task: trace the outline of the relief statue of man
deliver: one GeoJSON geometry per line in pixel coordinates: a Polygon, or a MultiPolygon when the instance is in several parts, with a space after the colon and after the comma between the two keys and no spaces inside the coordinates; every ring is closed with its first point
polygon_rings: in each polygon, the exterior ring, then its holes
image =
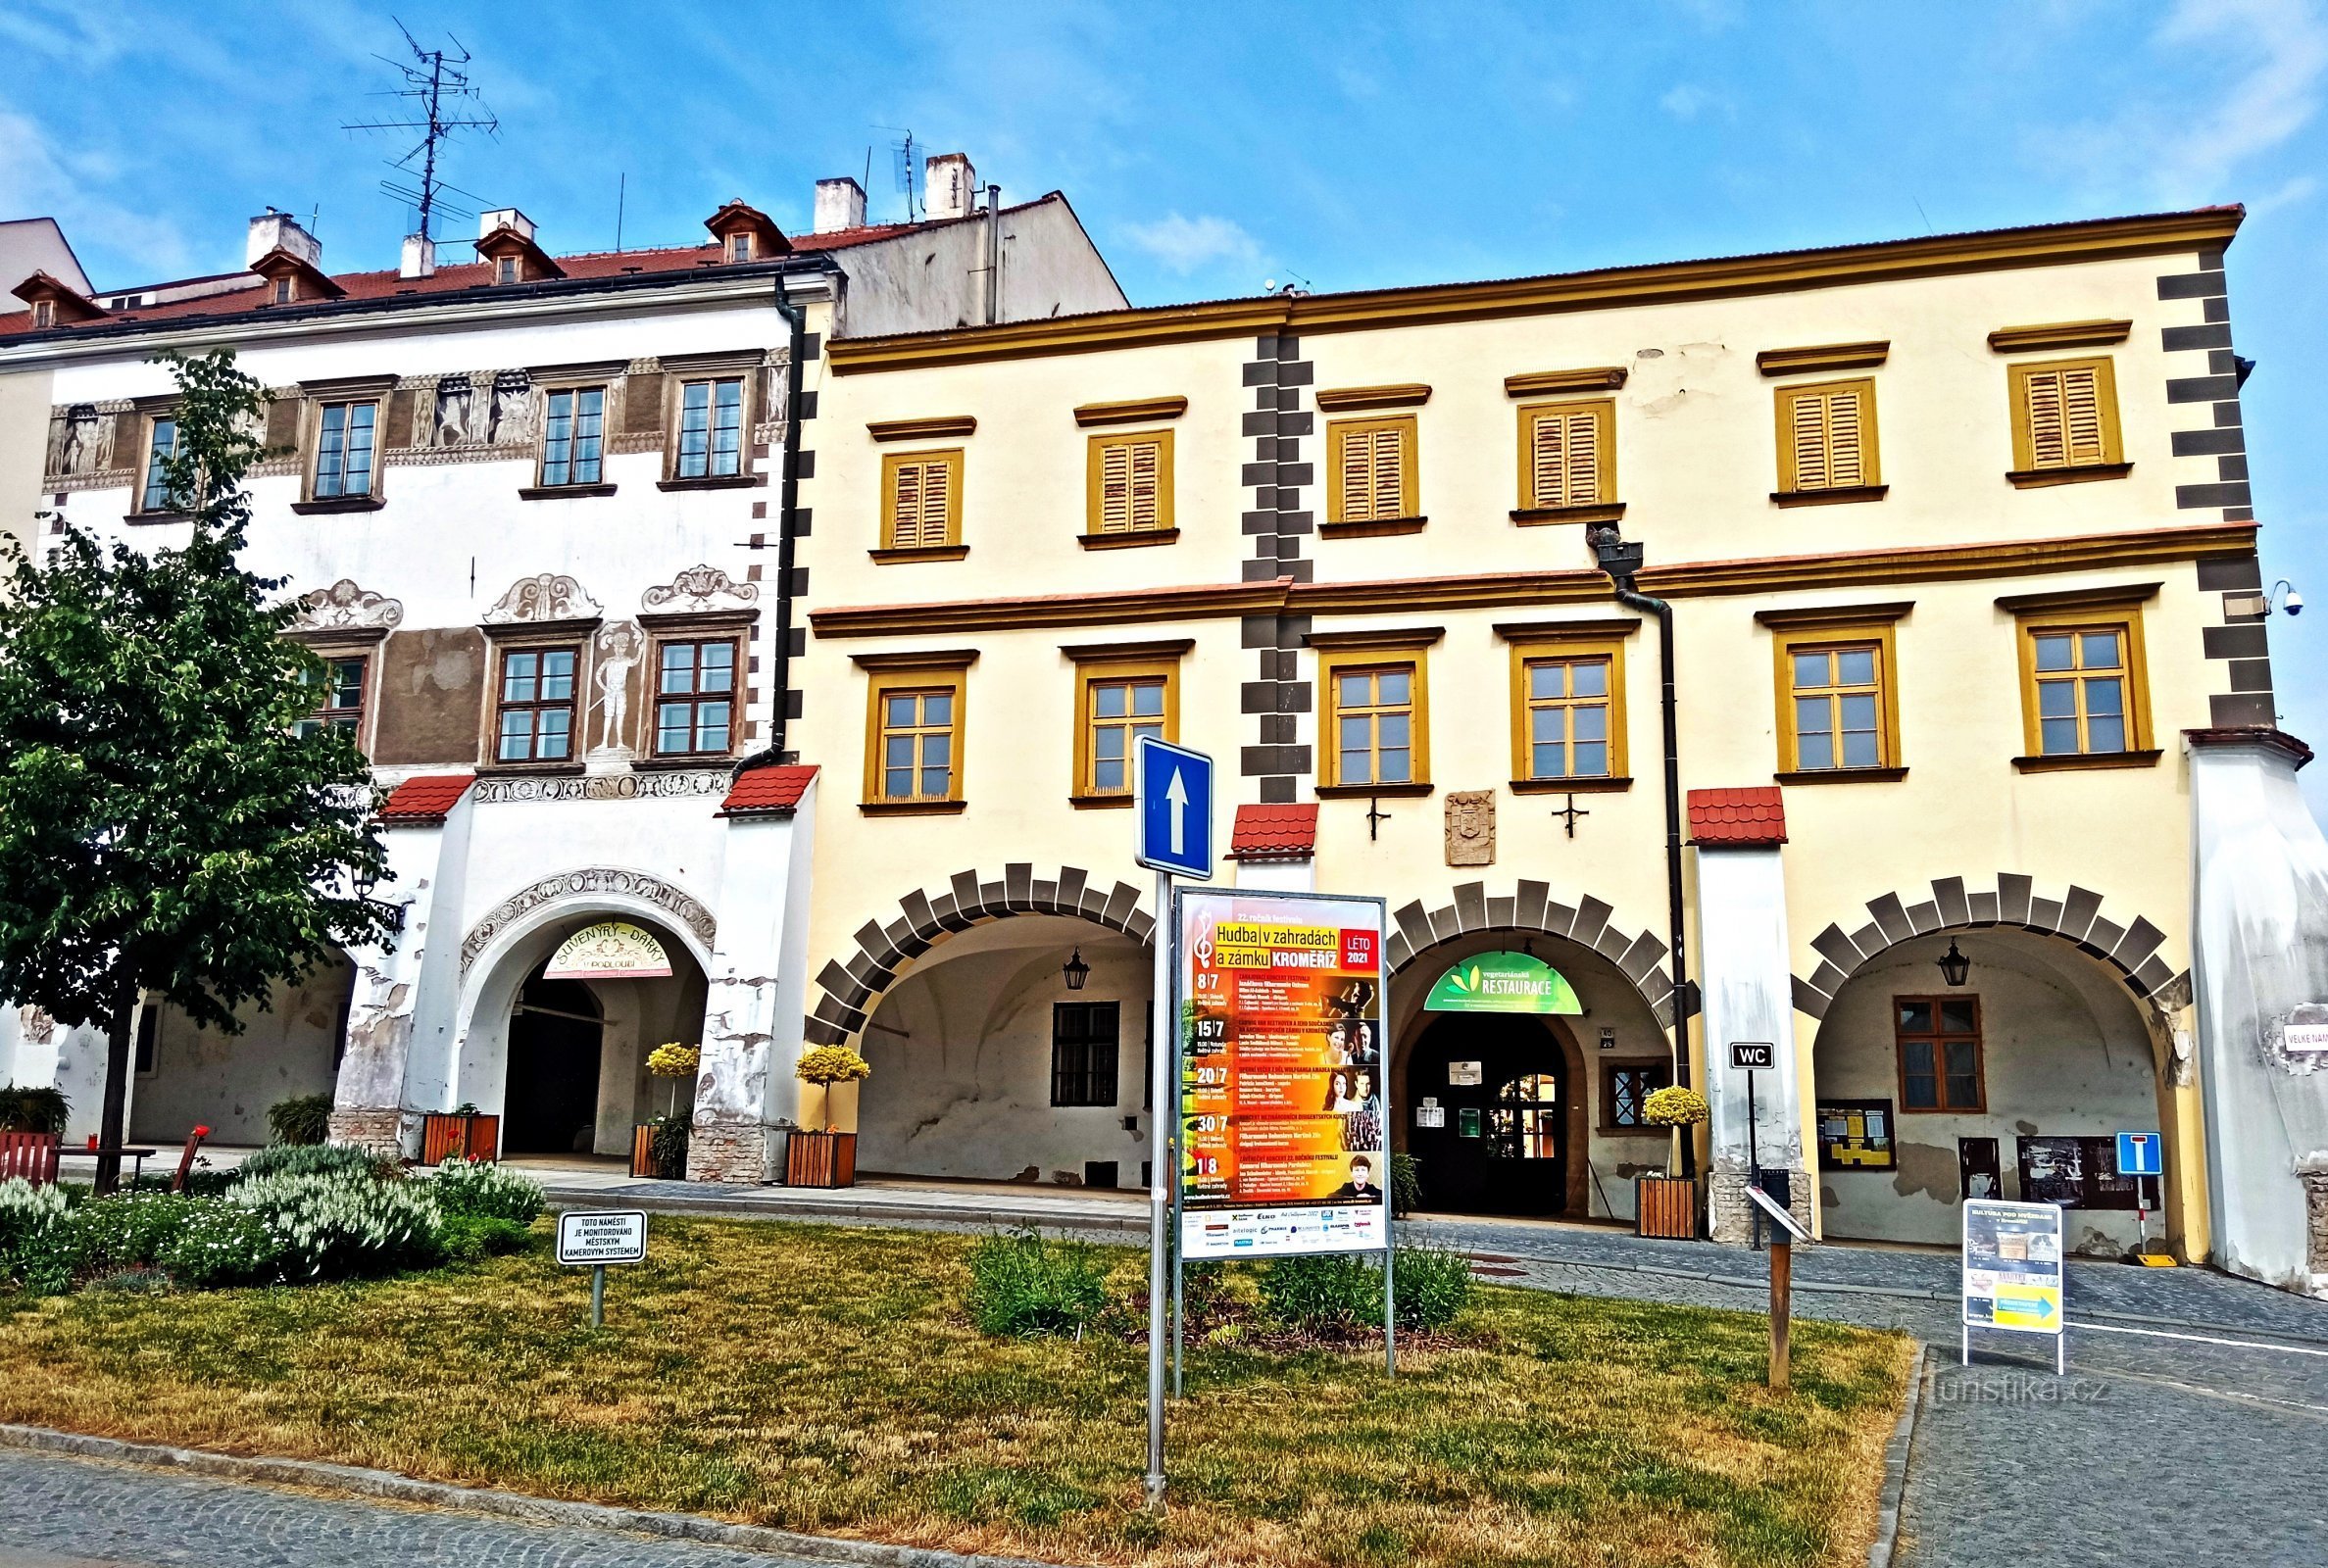
{"type": "Polygon", "coordinates": [[[622,741],[626,711],[628,671],[639,662],[643,634],[630,622],[618,622],[604,628],[597,636],[595,647],[595,682],[599,692],[602,715],[602,738],[596,754],[629,756],[622,741]]]}

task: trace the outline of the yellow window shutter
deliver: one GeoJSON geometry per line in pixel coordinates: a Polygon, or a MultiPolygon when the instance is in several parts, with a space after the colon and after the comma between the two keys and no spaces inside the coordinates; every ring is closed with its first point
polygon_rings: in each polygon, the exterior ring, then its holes
{"type": "Polygon", "coordinates": [[[2092,367],[2076,367],[2057,373],[2061,388],[2061,417],[2066,463],[2070,466],[2100,464],[2106,459],[2097,372],[2092,367]]]}
{"type": "Polygon", "coordinates": [[[1161,523],[1159,487],[1161,443],[1141,442],[1121,449],[1127,453],[1129,473],[1128,525],[1133,530],[1153,529],[1161,523]]]}
{"type": "Polygon", "coordinates": [[[1600,421],[1593,412],[1547,413],[1536,419],[1533,426],[1533,504],[1541,509],[1592,505],[1601,501],[1600,421]]]}
{"type": "Polygon", "coordinates": [[[1101,495],[1099,532],[1115,533],[1125,531],[1130,525],[1131,504],[1131,471],[1130,449],[1121,443],[1106,445],[1102,451],[1101,495]]]}
{"type": "Polygon", "coordinates": [[[1838,488],[1855,487],[1864,483],[1860,394],[1855,389],[1828,394],[1822,399],[1827,416],[1827,444],[1830,487],[1838,488]]]}
{"type": "Polygon", "coordinates": [[[1790,405],[1790,426],[1793,448],[1793,488],[1797,490],[1828,489],[1832,484],[1823,399],[1813,394],[1802,394],[1792,398],[1790,405]]]}
{"type": "Polygon", "coordinates": [[[1538,508],[1565,506],[1564,427],[1562,419],[1556,414],[1537,416],[1531,427],[1533,503],[1538,508]]]}
{"type": "Polygon", "coordinates": [[[951,467],[944,460],[933,460],[918,466],[921,471],[917,544],[931,546],[948,544],[948,517],[950,507],[951,467]]]}
{"type": "MultiPolygon", "coordinates": [[[[2063,371],[2029,371],[2024,380],[2032,468],[2065,467],[2071,461],[2065,410],[2065,392],[2063,371]]],[[[2088,398],[2092,399],[2090,370],[2088,398]]]]}
{"type": "Polygon", "coordinates": [[[1596,504],[1600,499],[1599,419],[1591,413],[1578,413],[1563,416],[1566,427],[1566,493],[1561,505],[1583,506],[1596,504]]]}
{"type": "Polygon", "coordinates": [[[1370,520],[1375,514],[1374,471],[1371,434],[1363,429],[1347,429],[1340,433],[1341,488],[1341,520],[1358,521],[1370,520]]]}
{"type": "Polygon", "coordinates": [[[890,544],[895,548],[911,548],[920,543],[921,496],[921,466],[916,464],[898,464],[893,471],[893,484],[890,544]]]}
{"type": "Polygon", "coordinates": [[[1378,518],[1391,518],[1403,515],[1406,510],[1404,474],[1404,451],[1403,430],[1397,426],[1376,430],[1372,436],[1373,515],[1378,518]]]}

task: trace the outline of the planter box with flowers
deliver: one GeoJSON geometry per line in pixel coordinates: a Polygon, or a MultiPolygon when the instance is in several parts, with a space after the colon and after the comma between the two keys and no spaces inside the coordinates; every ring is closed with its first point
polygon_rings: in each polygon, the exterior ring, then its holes
{"type": "Polygon", "coordinates": [[[825,1090],[825,1130],[795,1130],[788,1136],[786,1153],[786,1183],[792,1186],[836,1188],[854,1185],[857,1134],[832,1129],[831,1096],[834,1086],[865,1080],[871,1070],[865,1058],[849,1047],[817,1047],[805,1053],[795,1068],[798,1079],[825,1090]]]}
{"type": "Polygon", "coordinates": [[[1643,1104],[1644,1121],[1671,1128],[1670,1155],[1665,1174],[1636,1177],[1636,1232],[1639,1236],[1671,1239],[1696,1239],[1698,1235],[1698,1184],[1694,1179],[1680,1176],[1684,1131],[1709,1119],[1710,1109],[1703,1097],[1692,1089],[1670,1086],[1653,1092],[1643,1104]]]}
{"type": "Polygon", "coordinates": [[[498,1116],[479,1113],[473,1104],[465,1104],[450,1113],[429,1113],[423,1116],[421,1165],[434,1167],[450,1157],[491,1162],[498,1158],[498,1116]]]}
{"type": "Polygon", "coordinates": [[[686,1172],[692,1110],[682,1115],[676,1108],[677,1080],[693,1077],[700,1066],[700,1047],[673,1042],[657,1047],[646,1058],[648,1074],[670,1081],[667,1112],[635,1127],[629,1173],[635,1178],[682,1180],[686,1172]]]}

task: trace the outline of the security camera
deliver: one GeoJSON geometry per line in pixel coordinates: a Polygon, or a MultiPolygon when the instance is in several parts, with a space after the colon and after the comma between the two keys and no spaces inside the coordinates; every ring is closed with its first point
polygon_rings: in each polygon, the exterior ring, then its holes
{"type": "Polygon", "coordinates": [[[2300,592],[2291,590],[2285,598],[2285,608],[2288,614],[2292,617],[2301,614],[2304,602],[2300,592]]]}

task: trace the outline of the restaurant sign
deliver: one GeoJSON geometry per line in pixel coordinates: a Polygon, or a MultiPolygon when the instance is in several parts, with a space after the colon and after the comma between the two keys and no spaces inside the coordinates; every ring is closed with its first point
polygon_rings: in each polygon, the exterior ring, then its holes
{"type": "Polygon", "coordinates": [[[1498,951],[1475,955],[1449,968],[1432,987],[1425,1004],[1427,1011],[1544,1014],[1581,1014],[1584,1009],[1572,986],[1562,975],[1529,954],[1498,951]]]}

